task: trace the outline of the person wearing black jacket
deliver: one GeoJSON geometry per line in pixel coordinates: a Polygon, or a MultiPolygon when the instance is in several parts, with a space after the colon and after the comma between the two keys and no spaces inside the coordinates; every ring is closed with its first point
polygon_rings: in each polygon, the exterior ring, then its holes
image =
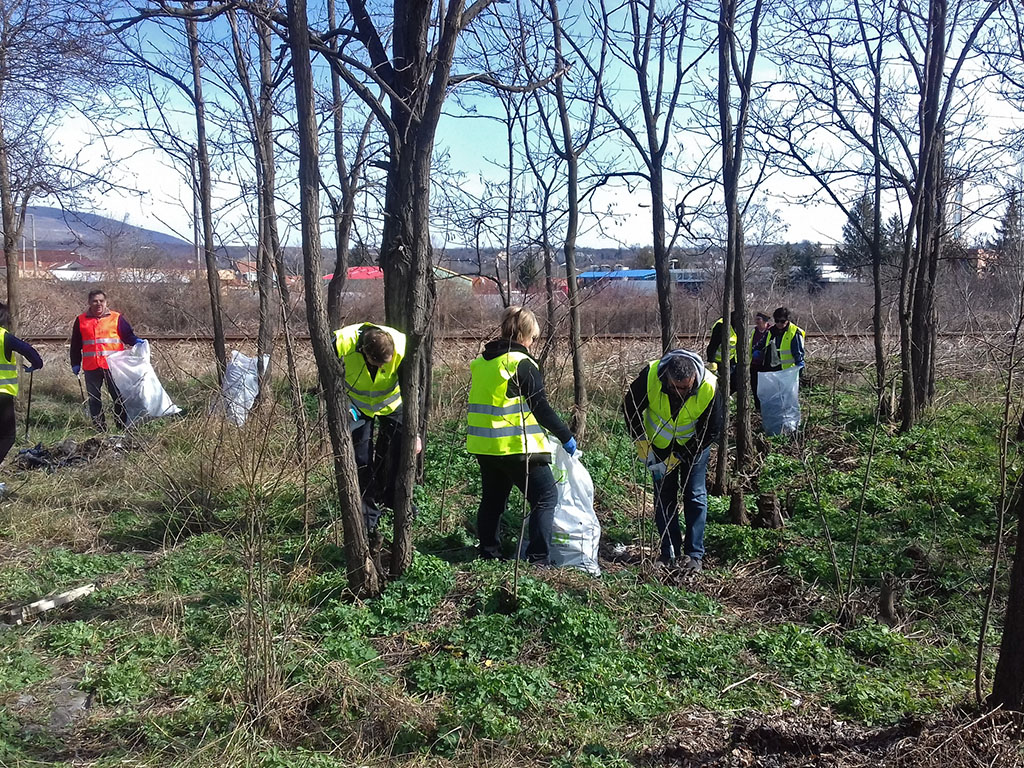
{"type": "Polygon", "coordinates": [[[539,326],[533,312],[519,306],[505,309],[501,324],[501,337],[488,342],[480,355],[471,365],[472,378],[467,413],[467,450],[477,458],[481,474],[482,494],[477,517],[480,556],[486,559],[503,559],[499,530],[511,488],[515,485],[525,494],[531,508],[526,558],[533,562],[545,562],[548,557],[557,489],[550,466],[552,457],[546,434],[551,433],[572,456],[577,446],[571,431],[548,403],[539,366],[528,352],[539,334],[539,326]]]}
{"type": "Polygon", "coordinates": [[[704,532],[707,510],[706,473],[711,446],[717,442],[722,426],[721,404],[716,396],[717,378],[705,368],[698,354],[685,350],[674,350],[647,365],[632,383],[624,396],[623,409],[628,432],[637,446],[638,454],[651,472],[654,481],[655,519],[660,538],[659,564],[666,566],[678,563],[687,574],[701,571],[704,552],[704,532]],[[681,533],[677,510],[680,485],[683,489],[685,537],[681,533]]]}
{"type": "MultiPolygon", "coordinates": [[[[15,353],[28,360],[29,365],[24,368],[25,372],[30,373],[43,367],[43,360],[34,347],[5,330],[10,325],[10,315],[8,306],[0,302],[0,335],[2,335],[2,352],[3,358],[0,362],[0,415],[0,463],[4,460],[16,441],[17,429],[15,411],[15,400],[18,390],[18,374],[14,359],[15,353]]],[[[3,483],[0,483],[0,493],[4,491],[3,483]]]]}

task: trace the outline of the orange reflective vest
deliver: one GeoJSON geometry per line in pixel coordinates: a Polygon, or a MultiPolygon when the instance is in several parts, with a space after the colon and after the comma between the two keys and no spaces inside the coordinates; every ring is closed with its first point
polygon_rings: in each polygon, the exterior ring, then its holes
{"type": "Polygon", "coordinates": [[[78,317],[79,328],[82,340],[82,366],[83,370],[107,369],[106,355],[112,352],[124,350],[124,346],[119,338],[118,329],[119,313],[111,311],[106,315],[97,318],[84,313],[78,317]]]}

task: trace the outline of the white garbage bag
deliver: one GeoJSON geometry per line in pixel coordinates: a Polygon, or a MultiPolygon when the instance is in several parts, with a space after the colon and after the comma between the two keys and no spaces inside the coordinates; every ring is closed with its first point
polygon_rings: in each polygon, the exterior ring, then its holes
{"type": "Polygon", "coordinates": [[[599,577],[598,552],[601,529],[594,508],[594,487],[590,474],[582,463],[580,450],[571,457],[559,444],[554,453],[554,463],[552,468],[558,488],[558,500],[554,515],[552,534],[549,551],[549,560],[552,565],[578,568],[599,577]]]}
{"type": "Polygon", "coordinates": [[[111,376],[124,405],[129,425],[133,425],[144,420],[177,414],[181,410],[172,401],[164,389],[151,364],[151,348],[149,342],[143,340],[132,347],[108,354],[106,359],[111,376]]]}
{"type": "Polygon", "coordinates": [[[799,401],[799,367],[794,367],[775,372],[758,372],[757,393],[761,403],[761,409],[764,432],[768,435],[788,434],[794,432],[799,428],[801,415],[799,401]]]}
{"type": "MultiPolygon", "coordinates": [[[[249,357],[233,349],[223,378],[222,393],[225,411],[228,419],[237,426],[243,426],[259,392],[258,359],[254,357],[249,357]]],[[[264,370],[269,364],[269,355],[263,355],[264,370]]]]}

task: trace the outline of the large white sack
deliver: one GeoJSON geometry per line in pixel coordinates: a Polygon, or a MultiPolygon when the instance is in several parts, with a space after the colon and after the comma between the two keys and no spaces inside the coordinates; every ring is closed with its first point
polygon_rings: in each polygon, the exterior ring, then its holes
{"type": "Polygon", "coordinates": [[[106,358],[110,374],[123,402],[130,426],[143,420],[177,414],[181,411],[172,401],[164,389],[151,364],[151,348],[148,341],[141,341],[132,347],[108,354],[106,358]]]}
{"type": "Polygon", "coordinates": [[[801,414],[799,402],[799,367],[795,366],[784,370],[775,372],[758,372],[757,393],[760,400],[763,428],[766,434],[773,435],[793,433],[799,428],[801,414]]]}
{"type": "Polygon", "coordinates": [[[590,474],[580,460],[580,450],[571,457],[560,444],[554,451],[553,471],[558,490],[558,502],[555,509],[548,561],[553,565],[579,568],[596,576],[600,575],[598,556],[601,528],[594,510],[594,487],[590,474]]]}
{"type": "MultiPolygon", "coordinates": [[[[222,387],[223,402],[228,419],[237,426],[243,426],[259,392],[258,362],[256,357],[249,357],[234,349],[225,371],[222,387]]],[[[263,355],[264,370],[269,364],[269,355],[263,355]]]]}

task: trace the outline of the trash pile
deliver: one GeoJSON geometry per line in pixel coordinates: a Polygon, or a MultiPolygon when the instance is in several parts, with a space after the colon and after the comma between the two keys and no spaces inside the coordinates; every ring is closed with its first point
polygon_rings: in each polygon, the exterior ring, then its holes
{"type": "Polygon", "coordinates": [[[89,463],[102,455],[120,456],[137,449],[136,442],[126,436],[116,435],[105,435],[89,438],[81,443],[69,438],[50,446],[45,446],[41,443],[31,448],[20,450],[13,464],[20,469],[41,469],[51,472],[64,467],[89,463]]]}

